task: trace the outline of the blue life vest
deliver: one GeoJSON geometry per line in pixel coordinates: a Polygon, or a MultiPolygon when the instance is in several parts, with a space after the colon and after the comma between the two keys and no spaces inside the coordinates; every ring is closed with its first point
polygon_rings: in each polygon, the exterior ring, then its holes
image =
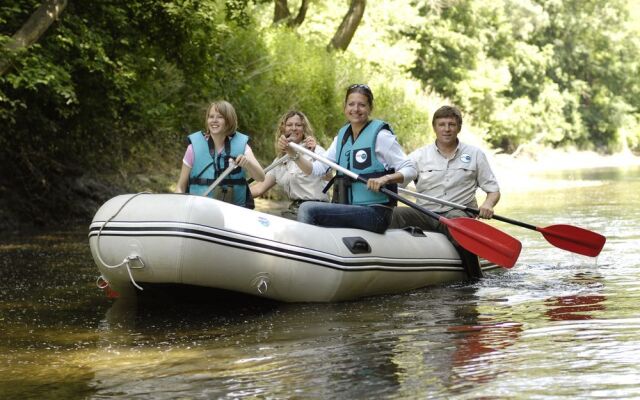
{"type": "MultiPolygon", "coordinates": [[[[220,153],[216,152],[212,139],[206,140],[202,131],[189,134],[188,139],[194,150],[194,161],[189,178],[189,193],[197,195],[203,195],[214,181],[229,165],[229,160],[243,154],[249,139],[247,135],[237,132],[226,138],[224,148],[220,153]]],[[[232,187],[233,197],[230,202],[239,206],[254,209],[254,204],[248,186],[244,169],[237,167],[217,185],[216,190],[228,191],[232,187]]],[[[214,190],[208,196],[214,197],[214,190]]]]}
{"type": "MultiPolygon", "coordinates": [[[[381,120],[372,120],[363,128],[354,144],[352,129],[349,123],[343,126],[338,132],[336,149],[337,163],[347,169],[366,179],[379,177],[395,172],[391,170],[387,170],[377,158],[375,152],[375,146],[378,133],[383,129],[393,132],[388,124],[381,120]]],[[[369,190],[366,184],[356,181],[352,181],[350,187],[350,193],[347,193],[347,204],[361,205],[382,204],[392,206],[396,206],[396,201],[382,193],[369,190]]],[[[388,185],[391,190],[397,190],[395,185],[388,185]]]]}

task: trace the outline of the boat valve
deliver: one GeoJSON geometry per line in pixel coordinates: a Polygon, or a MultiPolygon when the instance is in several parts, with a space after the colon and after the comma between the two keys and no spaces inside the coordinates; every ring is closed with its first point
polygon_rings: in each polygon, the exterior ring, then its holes
{"type": "Polygon", "coordinates": [[[263,295],[267,293],[270,281],[270,279],[268,273],[259,273],[252,281],[252,286],[254,286],[259,294],[263,295]]]}

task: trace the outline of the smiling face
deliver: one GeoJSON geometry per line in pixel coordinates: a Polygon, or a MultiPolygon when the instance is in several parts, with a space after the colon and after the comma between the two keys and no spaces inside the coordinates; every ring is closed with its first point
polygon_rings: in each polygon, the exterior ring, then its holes
{"type": "Polygon", "coordinates": [[[284,126],[284,136],[291,140],[298,145],[304,138],[304,124],[301,117],[296,114],[286,119],[284,126]]]}
{"type": "Polygon", "coordinates": [[[436,143],[441,146],[450,148],[457,146],[457,136],[461,129],[461,127],[456,118],[452,117],[441,117],[443,118],[438,118],[434,121],[433,126],[436,136],[436,143]]]}
{"type": "Polygon", "coordinates": [[[361,93],[353,92],[348,95],[345,102],[344,112],[347,119],[352,125],[358,126],[362,126],[368,121],[371,111],[371,105],[369,102],[368,97],[361,93]]]}
{"type": "Polygon", "coordinates": [[[211,107],[211,108],[207,117],[207,121],[208,133],[211,135],[225,135],[227,131],[227,123],[224,117],[218,110],[216,107],[211,107]]]}

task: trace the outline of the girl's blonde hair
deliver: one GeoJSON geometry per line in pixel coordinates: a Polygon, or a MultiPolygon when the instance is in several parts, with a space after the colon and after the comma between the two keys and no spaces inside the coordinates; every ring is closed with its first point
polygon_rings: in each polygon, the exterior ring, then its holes
{"type": "Polygon", "coordinates": [[[220,113],[223,117],[226,123],[225,136],[228,136],[232,134],[237,130],[238,126],[238,120],[236,112],[233,106],[228,102],[224,100],[218,100],[213,102],[209,105],[205,114],[204,123],[204,131],[208,134],[208,116],[212,109],[214,109],[220,113]]]}

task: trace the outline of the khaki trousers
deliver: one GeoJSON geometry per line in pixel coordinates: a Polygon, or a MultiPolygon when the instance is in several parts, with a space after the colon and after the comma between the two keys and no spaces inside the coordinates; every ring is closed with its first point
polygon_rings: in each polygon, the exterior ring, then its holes
{"type": "MultiPolygon", "coordinates": [[[[469,278],[481,278],[483,274],[479,264],[478,257],[474,254],[461,247],[450,234],[446,225],[426,214],[409,207],[402,207],[398,206],[394,210],[391,223],[389,229],[400,229],[413,226],[426,231],[435,231],[445,234],[454,245],[459,254],[469,278]]],[[[474,217],[464,211],[455,209],[439,214],[449,219],[464,217],[474,217]]]]}

